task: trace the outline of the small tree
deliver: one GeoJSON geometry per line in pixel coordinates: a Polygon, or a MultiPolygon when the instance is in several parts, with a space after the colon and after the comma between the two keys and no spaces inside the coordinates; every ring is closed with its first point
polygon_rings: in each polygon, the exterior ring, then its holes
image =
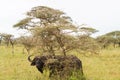
{"type": "Polygon", "coordinates": [[[1,33],[0,36],[1,37],[0,41],[2,42],[2,41],[6,44],[7,48],[10,44],[12,47],[12,53],[14,53],[14,46],[15,42],[14,35],[3,33],[1,33]]]}
{"type": "Polygon", "coordinates": [[[79,43],[79,50],[83,52],[83,53],[86,52],[84,53],[88,52],[93,53],[98,53],[100,49],[100,47],[95,39],[91,37],[91,35],[99,31],[93,28],[88,26],[89,25],[83,24],[79,26],[82,28],[79,29],[81,32],[79,36],[78,35],[79,43]]]}
{"type": "Polygon", "coordinates": [[[0,45],[1,45],[3,38],[2,33],[0,33],[0,45]]]}
{"type": "Polygon", "coordinates": [[[117,44],[118,44],[120,48],[120,31],[113,31],[111,32],[110,32],[106,34],[105,35],[109,37],[113,38],[112,44],[113,42],[115,48],[116,43],[117,44]]]}
{"type": "Polygon", "coordinates": [[[95,39],[89,36],[85,35],[81,35],[80,37],[79,35],[79,50],[83,52],[84,53],[85,53],[89,52],[93,54],[94,53],[95,54],[99,53],[100,50],[100,46],[99,45],[95,39]]]}
{"type": "Polygon", "coordinates": [[[35,46],[36,41],[35,40],[32,36],[22,36],[18,38],[17,39],[17,43],[22,44],[24,46],[23,51],[24,54],[24,49],[26,49],[26,50],[29,55],[31,51],[35,46]]]}
{"type": "Polygon", "coordinates": [[[110,32],[101,36],[97,37],[97,39],[96,39],[103,47],[104,48],[105,48],[111,44],[113,44],[114,48],[115,47],[117,43],[120,47],[120,31],[113,31],[111,32],[110,32]]]}
{"type": "Polygon", "coordinates": [[[100,44],[102,47],[102,48],[106,48],[113,44],[114,44],[114,48],[115,46],[114,41],[116,40],[112,37],[103,35],[103,36],[96,37],[98,38],[96,39],[100,44]]]}

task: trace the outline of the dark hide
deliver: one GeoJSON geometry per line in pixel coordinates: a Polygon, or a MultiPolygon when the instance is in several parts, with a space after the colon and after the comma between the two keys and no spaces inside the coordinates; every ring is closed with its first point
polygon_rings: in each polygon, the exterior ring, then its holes
{"type": "Polygon", "coordinates": [[[75,70],[76,71],[80,71],[83,76],[82,63],[77,57],[72,55],[68,56],[62,56],[58,55],[53,57],[53,56],[48,55],[46,56],[36,56],[32,61],[31,59],[31,64],[32,66],[36,66],[38,70],[42,73],[43,73],[43,70],[47,67],[50,71],[50,76],[54,74],[57,74],[62,75],[66,72],[71,73],[69,72],[75,70]]]}

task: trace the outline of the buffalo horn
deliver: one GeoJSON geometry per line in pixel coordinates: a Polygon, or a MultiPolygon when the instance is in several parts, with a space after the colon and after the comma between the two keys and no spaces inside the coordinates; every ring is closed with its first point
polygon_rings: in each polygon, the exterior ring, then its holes
{"type": "Polygon", "coordinates": [[[31,62],[33,61],[29,58],[34,55],[29,55],[28,57],[28,61],[31,62]]]}

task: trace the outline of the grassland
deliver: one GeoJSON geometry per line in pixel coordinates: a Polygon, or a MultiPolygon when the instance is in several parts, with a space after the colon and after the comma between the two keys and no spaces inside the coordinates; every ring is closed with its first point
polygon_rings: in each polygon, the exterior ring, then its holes
{"type": "MultiPolygon", "coordinates": [[[[22,48],[20,47],[15,47],[15,51],[14,56],[11,52],[11,48],[3,47],[5,46],[0,46],[0,80],[49,80],[49,76],[48,78],[49,72],[47,71],[46,70],[44,74],[40,74],[35,67],[30,66],[30,64],[27,60],[27,54],[23,54],[22,52],[22,48]]],[[[108,49],[102,50],[100,54],[98,55],[92,55],[86,56],[76,53],[73,52],[72,54],[76,55],[78,57],[82,60],[83,66],[84,74],[87,80],[120,80],[120,48],[117,48],[113,49],[108,49]]],[[[75,80],[77,79],[73,79],[71,80],[75,80]]]]}

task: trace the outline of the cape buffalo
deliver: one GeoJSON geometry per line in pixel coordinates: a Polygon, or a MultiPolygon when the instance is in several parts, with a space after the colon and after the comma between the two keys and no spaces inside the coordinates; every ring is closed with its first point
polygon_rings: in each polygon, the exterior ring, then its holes
{"type": "Polygon", "coordinates": [[[53,57],[54,56],[48,55],[46,56],[35,56],[33,60],[30,59],[31,56],[28,57],[28,59],[31,63],[31,66],[36,66],[38,70],[42,73],[43,73],[43,70],[47,67],[50,71],[50,76],[54,74],[54,75],[57,74],[62,75],[67,72],[67,74],[74,70],[77,71],[81,72],[81,75],[83,75],[82,64],[82,62],[77,57],[72,55],[66,56],[57,55],[53,57]]]}

